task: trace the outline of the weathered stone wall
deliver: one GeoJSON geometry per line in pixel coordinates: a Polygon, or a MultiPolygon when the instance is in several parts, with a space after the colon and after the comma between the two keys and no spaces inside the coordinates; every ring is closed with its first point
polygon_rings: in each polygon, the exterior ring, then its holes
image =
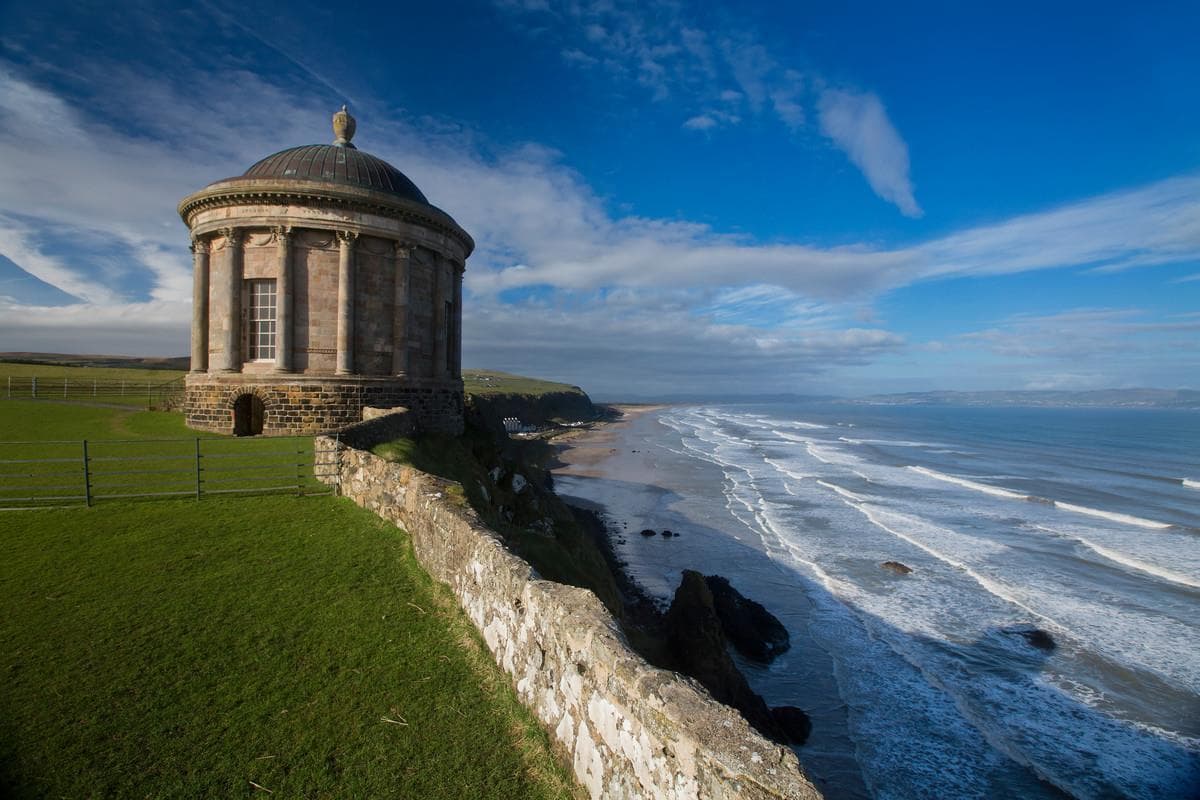
{"type": "Polygon", "coordinates": [[[264,407],[264,435],[311,434],[335,430],[360,422],[364,407],[406,407],[423,431],[457,435],[463,431],[463,403],[461,382],[450,381],[376,380],[254,375],[214,375],[201,374],[187,376],[184,407],[187,425],[192,428],[222,433],[233,433],[233,406],[239,396],[252,393],[262,400],[264,407]]]}
{"type": "Polygon", "coordinates": [[[673,800],[696,798],[759,800],[821,797],[801,772],[794,753],[761,737],[732,709],[716,702],[690,679],[652,667],[629,648],[609,613],[591,592],[539,579],[528,564],[511,553],[471,510],[448,500],[449,482],[345,446],[335,455],[335,440],[321,436],[316,449],[322,459],[315,472],[339,474],[342,494],[409,531],[418,560],[433,577],[449,585],[500,665],[512,676],[518,693],[568,755],[575,775],[593,798],[673,800]]]}
{"type": "Polygon", "coordinates": [[[376,237],[360,236],[355,246],[355,339],[354,350],[355,372],[365,375],[387,375],[392,373],[393,355],[394,286],[396,278],[394,248],[392,241],[376,237]]]}
{"type": "Polygon", "coordinates": [[[337,309],[337,290],[339,259],[336,237],[332,231],[303,230],[294,238],[292,255],[294,332],[293,366],[298,372],[331,374],[334,370],[336,359],[337,309]]]}

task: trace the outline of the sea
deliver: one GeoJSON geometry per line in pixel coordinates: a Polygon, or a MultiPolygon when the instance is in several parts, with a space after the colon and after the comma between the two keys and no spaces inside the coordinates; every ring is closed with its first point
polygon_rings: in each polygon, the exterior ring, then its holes
{"type": "Polygon", "coordinates": [[[1200,798],[1200,412],[1186,410],[801,404],[672,406],[642,414],[612,429],[601,460],[583,473],[556,475],[558,493],[603,506],[615,533],[615,550],[642,589],[667,604],[685,568],[725,576],[744,594],[766,606],[789,630],[792,648],[768,666],[739,662],[753,687],[772,705],[798,705],[814,719],[812,738],[796,751],[809,775],[828,798],[1200,798]],[[677,537],[641,536],[643,528],[672,531],[677,537]]]}

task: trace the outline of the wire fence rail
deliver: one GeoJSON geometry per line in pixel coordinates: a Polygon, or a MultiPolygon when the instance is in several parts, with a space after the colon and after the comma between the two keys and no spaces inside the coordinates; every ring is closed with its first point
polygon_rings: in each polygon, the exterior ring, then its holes
{"type": "Polygon", "coordinates": [[[214,438],[0,442],[0,510],[91,505],[106,501],[190,496],[198,500],[212,495],[293,493],[299,495],[335,493],[337,487],[322,482],[323,478],[337,478],[337,447],[319,450],[311,437],[268,437],[251,439],[222,439],[214,438]]]}
{"type": "Polygon", "coordinates": [[[0,382],[0,391],[5,399],[24,400],[62,400],[80,402],[96,402],[164,409],[177,408],[182,399],[184,390],[184,381],[182,377],[167,381],[148,379],[92,379],[63,377],[9,376],[0,382]]]}

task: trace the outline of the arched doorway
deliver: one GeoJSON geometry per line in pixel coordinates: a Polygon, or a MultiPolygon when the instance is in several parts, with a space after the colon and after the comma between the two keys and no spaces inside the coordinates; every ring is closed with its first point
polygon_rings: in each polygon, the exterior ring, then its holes
{"type": "Polygon", "coordinates": [[[233,406],[234,420],[234,436],[249,436],[258,435],[263,432],[265,413],[265,408],[261,399],[256,395],[248,393],[239,396],[235,401],[233,406]]]}

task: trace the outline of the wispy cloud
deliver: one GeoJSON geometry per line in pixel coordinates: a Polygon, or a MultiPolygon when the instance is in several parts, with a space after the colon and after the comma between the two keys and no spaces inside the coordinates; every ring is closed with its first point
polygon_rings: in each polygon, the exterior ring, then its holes
{"type": "Polygon", "coordinates": [[[999,360],[1000,368],[1022,377],[1021,386],[1032,389],[1078,389],[1156,385],[1178,387],[1195,385],[1194,375],[1200,374],[1200,313],[1180,314],[1156,317],[1138,308],[1080,308],[1049,314],[1020,314],[1005,318],[988,327],[963,334],[941,343],[943,351],[980,351],[999,360]]]}
{"type": "Polygon", "coordinates": [[[921,216],[911,180],[908,148],[875,93],[821,87],[829,83],[816,72],[798,69],[776,56],[760,37],[747,30],[706,30],[691,18],[683,4],[659,3],[648,5],[630,0],[574,0],[529,6],[509,0],[500,0],[499,7],[553,22],[559,34],[572,42],[561,54],[570,65],[603,68],[616,78],[632,79],[650,91],[655,101],[676,97],[684,109],[683,129],[703,132],[739,124],[746,116],[772,116],[793,134],[804,134],[814,113],[819,120],[820,132],[862,172],[874,192],[909,217],[921,216]]]}
{"type": "Polygon", "coordinates": [[[889,119],[880,99],[872,93],[859,93],[828,89],[821,93],[818,106],[821,129],[851,160],[862,172],[877,195],[894,204],[907,216],[918,217],[923,214],[915,199],[909,173],[909,158],[907,146],[889,119]]]}
{"type": "MultiPolygon", "coordinates": [[[[558,152],[533,144],[480,148],[478,135],[379,114],[359,121],[362,146],[402,168],[439,205],[451,211],[479,242],[467,272],[466,357],[476,364],[543,374],[616,391],[636,381],[646,394],[699,385],[798,389],[830,372],[904,352],[910,345],[871,311],[872,299],[901,286],[949,277],[1063,268],[1116,269],[1200,260],[1200,177],[1189,176],[1085,200],[901,247],[862,244],[823,248],[812,243],[762,242],[689,221],[616,215],[579,174],[564,166],[558,152]],[[536,287],[541,300],[513,302],[510,294],[536,287]]],[[[99,349],[143,354],[186,351],[190,290],[186,231],[173,210],[181,197],[286,145],[324,140],[330,108],[248,73],[221,69],[188,73],[185,92],[151,75],[110,70],[86,110],[24,72],[0,69],[0,161],[8,170],[0,188],[0,251],[34,275],[87,301],[74,307],[0,306],[0,339],[13,349],[99,349]],[[111,269],[135,272],[148,289],[140,302],[114,287],[111,269]],[[123,249],[120,264],[99,263],[87,245],[103,239],[123,249]],[[95,109],[122,109],[128,130],[106,123],[95,109]],[[43,131],[34,149],[29,146],[29,130],[43,131]]],[[[1037,325],[1009,323],[959,345],[1018,352],[1017,333],[1032,342],[1037,325]]],[[[742,89],[729,88],[713,99],[714,108],[735,109],[748,102],[742,89]]],[[[1062,323],[1093,330],[1085,319],[1062,323]]]]}

